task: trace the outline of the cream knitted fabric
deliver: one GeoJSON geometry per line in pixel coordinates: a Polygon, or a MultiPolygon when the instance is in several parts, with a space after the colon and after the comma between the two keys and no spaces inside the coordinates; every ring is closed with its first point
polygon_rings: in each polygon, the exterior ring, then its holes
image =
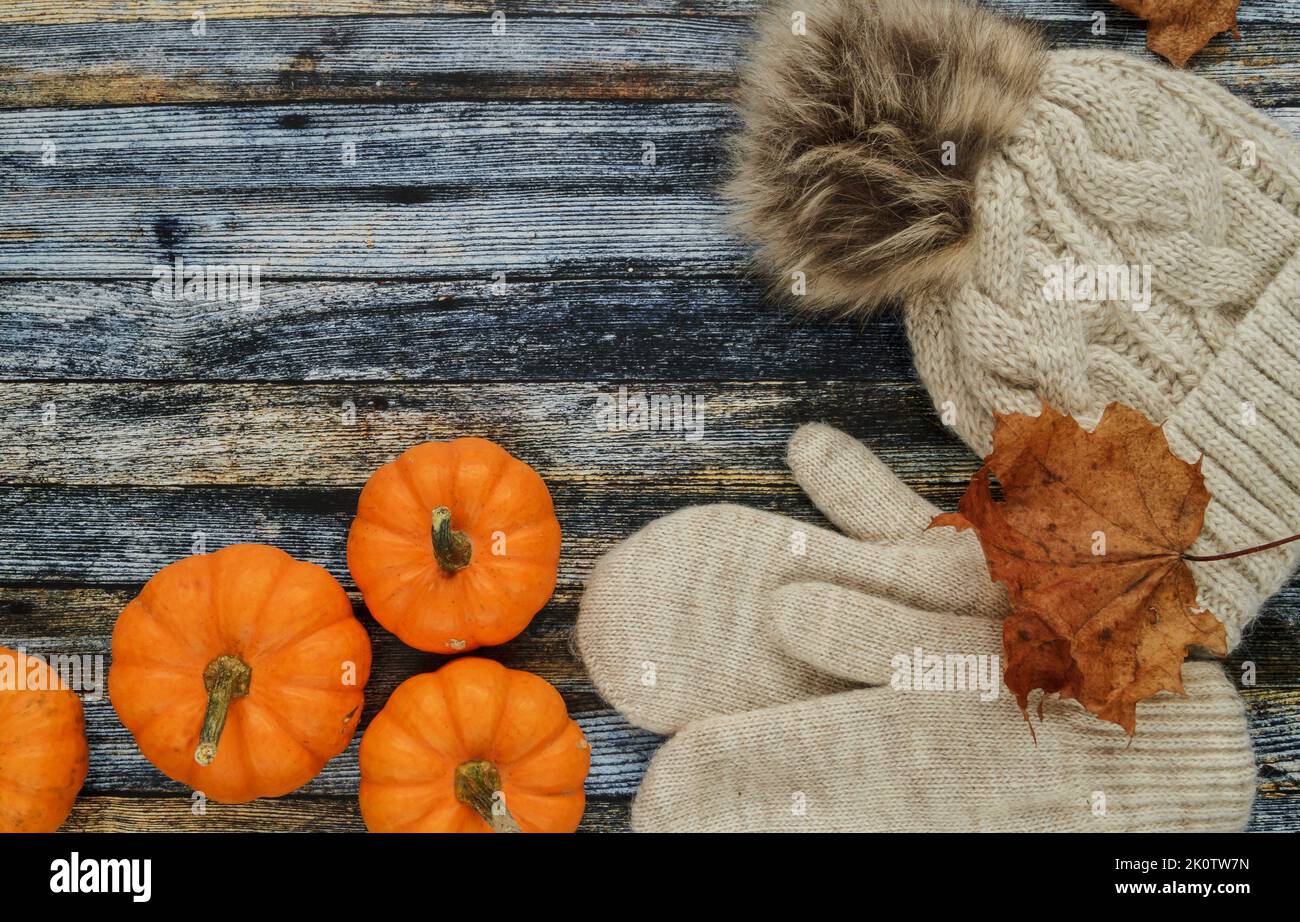
{"type": "MultiPolygon", "coordinates": [[[[745,124],[736,141],[736,176],[730,187],[742,229],[759,245],[760,265],[788,292],[792,271],[807,279],[801,306],[829,311],[866,310],[901,297],[918,371],[942,417],[981,456],[988,453],[994,412],[1036,412],[1043,400],[1091,425],[1110,401],[1121,401],[1165,426],[1172,449],[1192,462],[1202,453],[1212,499],[1195,553],[1207,555],[1250,547],[1300,532],[1300,147],[1283,129],[1204,78],[1126,54],[1048,49],[1023,25],[955,0],[805,0],[806,34],[791,34],[788,15],[773,13],[754,49],[741,101],[745,124]]],[[[1225,623],[1234,646],[1263,599],[1279,588],[1300,560],[1300,543],[1262,554],[1196,567],[1204,603],[1225,623]]]]}
{"type": "MultiPolygon", "coordinates": [[[[1005,592],[990,582],[975,534],[923,529],[938,510],[918,497],[854,439],[825,425],[803,426],[791,441],[787,459],[798,482],[842,534],[746,507],[723,504],[688,508],[653,522],[604,554],[588,578],[575,631],[576,646],[600,694],[634,724],[666,735],[701,717],[760,708],[843,690],[851,685],[784,653],[772,631],[773,619],[784,607],[778,588],[803,581],[823,581],[872,593],[906,606],[934,610],[959,602],[967,608],[990,616],[1005,610],[1005,592]]],[[[852,625],[841,631],[822,621],[831,639],[851,642],[852,625]]]]}
{"type": "MultiPolygon", "coordinates": [[[[1183,668],[1187,698],[1162,697],[1138,705],[1138,733],[1131,743],[1119,727],[1102,723],[1071,702],[1047,701],[1041,724],[1035,718],[1036,744],[1008,692],[987,703],[972,691],[905,691],[876,687],[693,723],[666,743],[655,755],[632,810],[632,829],[639,831],[799,832],[986,831],[1094,832],[1240,831],[1248,820],[1254,785],[1254,769],[1243,705],[1217,664],[1191,663],[1183,668]]],[[[909,636],[887,637],[875,634],[888,650],[908,649],[909,636]]],[[[989,621],[985,627],[986,652],[997,650],[997,625],[989,621]]],[[[888,681],[889,675],[872,672],[862,677],[888,681]]],[[[954,638],[942,649],[953,650],[962,638],[954,638]]]]}
{"type": "Polygon", "coordinates": [[[1217,665],[1197,662],[1183,668],[1188,698],[1162,698],[1139,706],[1139,734],[1131,745],[1119,728],[1103,724],[1073,702],[1048,701],[1036,746],[1001,678],[999,620],[1008,609],[1004,592],[991,582],[975,535],[925,527],[938,510],[915,495],[858,442],[829,427],[811,424],[796,432],[787,456],[797,481],[844,535],[736,506],[698,507],[658,520],[615,548],[596,566],[582,602],[575,638],[594,683],[604,697],[636,724],[676,736],[656,755],[633,809],[633,826],[643,830],[1094,830],[1238,829],[1246,822],[1253,793],[1254,766],[1242,703],[1217,665]],[[962,686],[937,690],[896,678],[913,675],[932,656],[962,658],[962,686]]]}
{"type": "MultiPolygon", "coordinates": [[[[1300,177],[1296,146],[1284,132],[1219,88],[1200,78],[1115,54],[1056,52],[1045,70],[1040,99],[1013,140],[985,163],[975,185],[975,258],[972,276],[952,292],[914,296],[904,314],[919,371],[936,404],[961,437],[981,455],[989,451],[993,412],[1037,412],[1041,399],[1091,425],[1110,401],[1122,401],[1165,426],[1173,450],[1190,461],[1205,453],[1204,472],[1213,498],[1195,554],[1213,554],[1249,547],[1300,532],[1300,255],[1300,177]],[[1147,293],[1131,300],[1059,301],[1049,282],[1071,271],[1110,273],[1122,270],[1147,293]]],[[[1196,566],[1203,602],[1225,623],[1233,646],[1262,601],[1280,587],[1300,559],[1300,545],[1232,561],[1196,566]]]]}

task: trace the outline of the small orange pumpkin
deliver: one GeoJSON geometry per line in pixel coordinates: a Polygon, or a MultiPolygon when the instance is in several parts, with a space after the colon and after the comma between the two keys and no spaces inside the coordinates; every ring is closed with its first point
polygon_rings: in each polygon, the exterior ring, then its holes
{"type": "Polygon", "coordinates": [[[373,616],[408,645],[427,651],[453,653],[506,642],[521,632],[554,591],[562,534],[547,487],[536,471],[492,442],[479,438],[461,438],[448,442],[428,442],[413,447],[375,472],[362,491],[348,541],[349,569],[373,616]]]}
{"type": "Polygon", "coordinates": [[[508,669],[494,661],[469,656],[449,663],[436,672],[415,676],[399,686],[366,730],[360,748],[360,808],[367,827],[373,832],[573,832],[581,821],[585,803],[583,785],[590,766],[590,750],[579,726],[568,716],[561,694],[542,678],[524,671],[508,669]]]}
{"type": "Polygon", "coordinates": [[[54,832],[68,816],[87,775],[88,751],[84,730],[82,705],[76,693],[62,686],[58,676],[41,658],[0,647],[6,677],[0,688],[0,832],[54,832]]]}
{"type": "Polygon", "coordinates": [[[326,570],[267,545],[244,544],[178,560],[156,573],[120,615],[113,634],[109,688],[112,704],[144,755],[165,774],[219,802],[236,803],[292,792],[318,774],[328,760],[346,749],[360,717],[371,656],[368,634],[354,615],[346,593],[326,570]]]}

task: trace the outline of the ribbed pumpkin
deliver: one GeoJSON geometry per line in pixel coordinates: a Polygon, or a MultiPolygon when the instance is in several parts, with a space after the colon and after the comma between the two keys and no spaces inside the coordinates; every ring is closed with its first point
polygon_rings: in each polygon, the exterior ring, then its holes
{"type": "Polygon", "coordinates": [[[56,673],[41,660],[0,646],[0,658],[4,659],[5,681],[0,690],[0,832],[54,832],[68,816],[87,774],[88,750],[84,732],[82,704],[75,692],[62,686],[56,673]]]}
{"type": "Polygon", "coordinates": [[[371,658],[370,642],[343,589],[324,569],[266,545],[244,544],[175,561],[158,572],[120,615],[113,634],[109,686],[111,702],[145,756],[166,775],[222,803],[242,803],[259,797],[283,795],[302,786],[348,745],[360,717],[371,658]]]}
{"type": "Polygon", "coordinates": [[[362,490],[348,542],[348,565],[370,611],[382,625],[409,645],[426,651],[454,653],[506,642],[521,632],[551,596],[555,585],[562,535],[547,486],[534,470],[492,442],[479,438],[461,438],[447,442],[428,442],[413,447],[377,471],[362,490]]]}
{"type": "Polygon", "coordinates": [[[493,661],[468,656],[451,662],[436,672],[416,676],[401,684],[364,733],[360,749],[360,808],[368,829],[375,832],[573,832],[577,827],[584,811],[584,782],[590,766],[590,750],[579,726],[568,716],[562,697],[548,682],[528,672],[508,669],[493,661]]]}

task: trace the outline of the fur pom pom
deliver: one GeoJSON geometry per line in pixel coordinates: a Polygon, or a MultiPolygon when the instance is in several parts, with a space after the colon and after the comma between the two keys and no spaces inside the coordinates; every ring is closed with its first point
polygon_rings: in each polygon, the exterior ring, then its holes
{"type": "Polygon", "coordinates": [[[968,273],[972,257],[974,182],[982,163],[1017,131],[1033,102],[1045,64],[1045,45],[1033,29],[958,0],[803,0],[803,35],[797,13],[783,5],[766,14],[741,85],[743,128],[734,144],[734,174],[728,190],[742,232],[759,244],[759,263],[786,293],[797,270],[806,274],[807,295],[799,299],[804,307],[841,313],[866,312],[884,303],[957,285],[968,273]],[[955,165],[944,164],[945,145],[951,142],[955,165]]]}

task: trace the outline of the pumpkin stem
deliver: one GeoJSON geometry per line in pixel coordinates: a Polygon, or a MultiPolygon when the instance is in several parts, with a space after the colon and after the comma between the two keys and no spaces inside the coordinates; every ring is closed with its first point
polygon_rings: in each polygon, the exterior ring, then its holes
{"type": "Polygon", "coordinates": [[[434,553],[441,568],[448,573],[454,573],[467,566],[471,560],[472,546],[470,539],[464,532],[452,530],[450,510],[443,505],[434,509],[432,513],[432,526],[431,530],[434,553]]]}
{"type": "Polygon", "coordinates": [[[230,704],[233,700],[248,695],[251,683],[251,668],[235,655],[225,654],[213,659],[203,671],[204,687],[208,694],[208,700],[198,744],[194,757],[197,763],[204,766],[209,765],[216,757],[218,743],[225,724],[230,704]]]}
{"type": "Polygon", "coordinates": [[[474,809],[491,827],[493,832],[521,832],[520,828],[506,807],[498,770],[492,762],[484,760],[476,760],[463,763],[457,767],[454,778],[454,792],[458,800],[474,809]]]}

